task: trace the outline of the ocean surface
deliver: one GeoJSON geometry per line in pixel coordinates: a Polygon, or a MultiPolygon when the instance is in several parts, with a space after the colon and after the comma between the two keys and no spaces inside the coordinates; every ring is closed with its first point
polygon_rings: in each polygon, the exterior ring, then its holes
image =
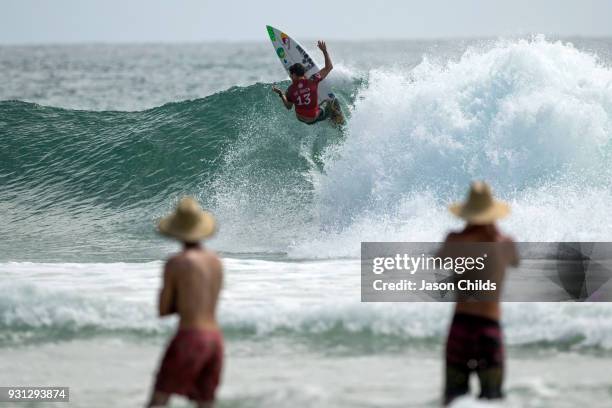
{"type": "MultiPolygon", "coordinates": [[[[612,39],[553,39],[536,36],[528,38],[430,41],[332,42],[328,44],[335,67],[330,77],[349,120],[344,128],[300,125],[269,88],[289,83],[269,43],[25,46],[0,46],[0,247],[0,385],[54,385],[71,387],[71,407],[141,406],[146,401],[160,355],[177,322],[172,318],[161,321],[154,315],[163,259],[179,247],[155,235],[156,220],[172,209],[180,195],[192,194],[217,216],[221,228],[208,245],[221,253],[227,271],[219,315],[226,337],[226,367],[219,395],[219,407],[434,407],[440,405],[444,341],[451,314],[450,305],[433,303],[371,304],[360,303],[360,241],[436,241],[461,224],[446,212],[448,203],[462,198],[471,179],[489,180],[498,196],[512,204],[512,215],[500,225],[518,241],[611,241],[612,233],[612,39]]],[[[453,406],[556,407],[612,407],[612,306],[608,304],[504,304],[504,322],[508,360],[505,403],[486,404],[467,397],[453,406]]],[[[171,406],[188,406],[185,399],[175,398],[171,406]]],[[[313,40],[302,43],[314,50],[313,40]]]]}

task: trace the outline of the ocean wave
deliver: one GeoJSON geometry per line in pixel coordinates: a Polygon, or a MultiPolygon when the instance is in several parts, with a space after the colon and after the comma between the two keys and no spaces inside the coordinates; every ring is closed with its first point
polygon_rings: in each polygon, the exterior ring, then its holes
{"type": "Polygon", "coordinates": [[[243,208],[242,217],[253,215],[259,223],[264,217],[261,213],[267,195],[272,200],[281,192],[288,209],[301,206],[312,188],[307,175],[311,168],[312,159],[326,144],[334,130],[309,127],[299,123],[278,103],[268,84],[256,84],[248,87],[236,87],[203,99],[173,103],[141,112],[99,112],[68,110],[15,101],[0,102],[0,136],[3,146],[0,156],[0,205],[5,215],[0,231],[3,235],[15,237],[13,241],[0,243],[0,253],[25,260],[77,259],[81,256],[123,255],[127,259],[150,257],[157,250],[147,251],[155,237],[151,222],[169,210],[179,195],[189,194],[197,196],[206,206],[214,208],[225,225],[237,224],[241,219],[228,219],[221,209],[228,205],[237,205],[241,199],[251,203],[251,210],[243,208]],[[135,257],[124,251],[124,247],[131,247],[135,257]],[[15,257],[19,252],[16,248],[24,249],[22,257],[15,257]],[[33,253],[41,253],[41,258],[32,258],[33,253]],[[71,245],[79,246],[79,251],[72,250],[71,245]]]}
{"type": "MultiPolygon", "coordinates": [[[[232,301],[231,297],[222,300],[219,316],[226,337],[231,341],[267,339],[273,337],[289,337],[313,346],[324,344],[331,346],[349,345],[357,349],[379,347],[381,351],[391,348],[419,346],[440,346],[444,341],[451,315],[451,305],[432,303],[395,304],[368,304],[347,300],[309,302],[307,298],[299,304],[277,302],[273,303],[232,301]]],[[[92,294],[81,294],[66,290],[53,290],[28,284],[2,284],[0,290],[0,347],[7,347],[106,336],[139,339],[160,339],[170,335],[177,319],[157,319],[153,298],[147,301],[127,301],[119,296],[92,294]]],[[[612,310],[608,304],[580,304],[510,303],[505,305],[503,322],[507,344],[521,348],[544,348],[582,350],[612,350],[612,310]]]]}
{"type": "Polygon", "coordinates": [[[501,41],[485,50],[473,46],[457,60],[437,64],[426,58],[411,71],[376,70],[369,73],[368,85],[360,90],[355,102],[344,143],[326,150],[323,160],[325,172],[319,179],[315,190],[318,220],[324,227],[322,232],[294,243],[288,252],[297,257],[357,256],[360,241],[436,241],[442,239],[447,229],[459,225],[447,212],[447,205],[462,198],[471,180],[480,179],[490,181],[497,196],[512,203],[512,215],[503,225],[521,241],[610,240],[609,226],[605,221],[610,213],[612,134],[612,69],[594,55],[580,51],[569,44],[537,37],[531,40],[501,41]]]}
{"type": "Polygon", "coordinates": [[[427,56],[412,70],[374,70],[359,76],[343,71],[336,87],[350,119],[343,131],[326,125],[308,126],[299,123],[280,104],[267,83],[234,88],[201,99],[173,103],[140,112],[95,112],[60,109],[15,101],[0,102],[0,137],[4,143],[0,158],[0,209],[5,213],[0,233],[14,239],[0,243],[0,252],[5,259],[39,260],[58,259],[156,259],[161,244],[154,236],[153,221],[171,208],[179,195],[193,194],[217,214],[221,229],[212,245],[226,252],[283,252],[298,258],[357,256],[361,240],[439,240],[453,222],[444,209],[449,201],[461,198],[470,180],[480,178],[491,181],[498,196],[512,203],[513,215],[504,225],[521,240],[610,240],[604,220],[611,211],[612,69],[593,55],[564,42],[551,42],[539,37],[529,40],[500,41],[484,48],[472,47],[455,60],[435,62],[427,56]]]}

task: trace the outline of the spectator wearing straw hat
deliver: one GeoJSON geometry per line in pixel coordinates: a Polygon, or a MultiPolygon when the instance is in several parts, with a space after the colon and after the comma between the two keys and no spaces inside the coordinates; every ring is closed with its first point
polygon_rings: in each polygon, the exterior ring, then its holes
{"type": "Polygon", "coordinates": [[[182,250],[167,260],[163,274],[163,283],[159,298],[159,315],[164,316],[176,313],[180,318],[177,332],[167,348],[158,371],[149,406],[163,406],[167,404],[172,393],[185,396],[201,407],[211,407],[214,400],[221,373],[223,354],[223,342],[221,332],[216,320],[216,308],[222,284],[222,264],[215,253],[205,248],[200,241],[211,236],[215,230],[215,221],[212,215],[204,211],[193,198],[186,197],[181,200],[173,213],[160,220],[158,227],[161,234],[176,239],[182,243],[182,250]]]}
{"type": "MultiPolygon", "coordinates": [[[[492,300],[468,300],[458,295],[446,345],[446,368],[444,398],[445,406],[454,399],[469,392],[469,378],[472,373],[476,373],[480,383],[480,398],[493,399],[503,398],[502,388],[504,368],[504,348],[500,323],[501,311],[499,297],[500,289],[492,300]]],[[[449,209],[452,213],[466,222],[462,231],[450,233],[446,239],[444,248],[452,247],[467,251],[477,243],[485,243],[494,249],[487,260],[487,267],[484,272],[491,279],[496,280],[501,288],[507,266],[518,266],[518,257],[515,246],[511,238],[501,233],[495,222],[509,214],[509,206],[505,203],[494,199],[490,188],[485,182],[473,182],[466,201],[451,205],[449,209]]]]}

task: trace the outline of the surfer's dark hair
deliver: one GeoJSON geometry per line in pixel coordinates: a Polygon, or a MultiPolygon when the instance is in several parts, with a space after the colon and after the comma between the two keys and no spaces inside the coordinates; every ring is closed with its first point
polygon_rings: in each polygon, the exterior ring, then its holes
{"type": "Polygon", "coordinates": [[[295,63],[289,68],[289,72],[290,74],[294,74],[298,76],[302,76],[305,75],[305,70],[304,66],[300,63],[295,63]]]}

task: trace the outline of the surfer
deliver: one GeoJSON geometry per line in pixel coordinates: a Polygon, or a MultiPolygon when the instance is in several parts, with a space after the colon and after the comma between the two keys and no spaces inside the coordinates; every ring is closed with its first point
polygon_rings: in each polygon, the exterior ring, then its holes
{"type": "Polygon", "coordinates": [[[337,100],[324,102],[320,107],[318,103],[318,86],[321,81],[326,78],[333,68],[332,62],[328,52],[325,41],[318,41],[318,48],[322,51],[325,61],[325,66],[317,73],[306,79],[306,69],[302,64],[298,63],[293,64],[289,69],[289,71],[292,83],[285,93],[274,85],[272,90],[279,95],[285,107],[289,110],[295,105],[295,111],[297,119],[307,124],[313,124],[324,120],[331,116],[334,117],[341,117],[337,100]]]}
{"type": "Polygon", "coordinates": [[[215,229],[215,222],[212,215],[202,210],[194,199],[187,197],[181,199],[175,212],[160,221],[158,227],[161,234],[174,238],[182,242],[184,249],[166,262],[163,274],[163,284],[159,299],[159,315],[164,316],[176,313],[180,317],[178,331],[168,346],[158,372],[149,406],[166,406],[172,393],[182,395],[197,403],[198,407],[212,407],[221,372],[223,355],[223,344],[222,335],[215,317],[215,313],[222,282],[222,265],[216,254],[204,248],[199,241],[212,235],[215,229]]]}
{"type": "Polygon", "coordinates": [[[499,295],[507,266],[517,266],[519,261],[514,242],[511,238],[502,234],[495,224],[496,220],[507,215],[509,211],[508,204],[494,200],[488,184],[482,182],[472,183],[467,202],[451,205],[450,211],[467,222],[463,231],[450,233],[445,240],[445,244],[438,255],[443,256],[453,253],[460,256],[470,255],[471,250],[481,251],[485,247],[487,255],[486,268],[480,272],[489,280],[497,283],[498,290],[483,300],[470,299],[464,294],[458,293],[454,314],[446,345],[446,368],[444,402],[447,406],[457,397],[469,393],[469,378],[471,373],[475,372],[479,379],[481,392],[479,398],[498,399],[503,397],[502,390],[504,359],[504,352],[500,322],[501,312],[499,295]],[[474,243],[484,243],[475,247],[474,243]]]}

